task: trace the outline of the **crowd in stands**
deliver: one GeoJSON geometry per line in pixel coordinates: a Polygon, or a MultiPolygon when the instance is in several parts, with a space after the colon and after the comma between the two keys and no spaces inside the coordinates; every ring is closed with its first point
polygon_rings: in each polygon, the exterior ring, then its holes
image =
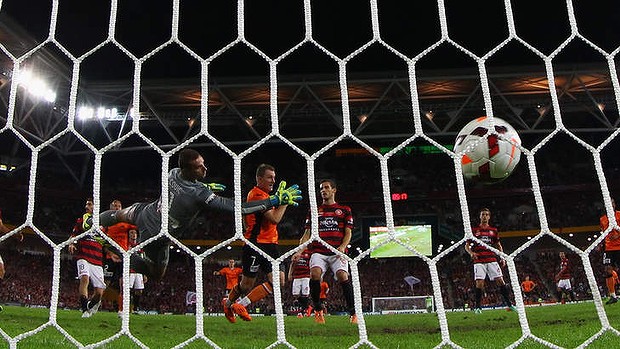
{"type": "MultiPolygon", "coordinates": [[[[378,259],[364,258],[358,264],[360,277],[363,311],[372,311],[372,297],[396,297],[433,295],[433,289],[428,265],[422,259],[415,257],[378,259]],[[406,276],[415,276],[420,282],[412,286],[405,281],[406,276]]],[[[50,254],[21,252],[2,248],[1,253],[7,265],[8,278],[0,282],[0,303],[20,304],[26,306],[50,306],[53,268],[50,254]]],[[[195,313],[195,304],[187,303],[187,293],[196,291],[194,273],[194,259],[181,254],[171,259],[168,271],[162,281],[148,281],[142,299],[142,309],[162,313],[195,313]]],[[[474,284],[470,259],[461,249],[455,249],[437,264],[444,307],[448,309],[472,307],[474,294],[473,290],[474,284]]],[[[515,258],[519,282],[527,275],[538,285],[534,294],[544,302],[558,301],[554,278],[559,268],[558,248],[542,248],[515,258]]],[[[220,301],[224,294],[224,279],[213,275],[213,270],[219,270],[228,259],[220,261],[209,259],[203,263],[203,282],[204,308],[206,313],[221,313],[220,301]]],[[[75,266],[70,256],[62,254],[58,307],[74,309],[79,309],[75,266]]],[[[593,299],[579,256],[573,253],[567,253],[572,265],[572,284],[578,300],[593,299]]],[[[343,312],[346,308],[341,288],[330,273],[323,278],[331,285],[328,297],[328,311],[333,312],[343,312]]],[[[502,302],[493,283],[489,282],[482,302],[483,306],[501,306],[502,302]]],[[[275,310],[272,296],[252,305],[251,312],[273,314],[275,310]]],[[[283,310],[288,313],[295,309],[296,303],[290,292],[290,285],[288,281],[282,288],[283,310]]],[[[591,257],[597,279],[602,277],[597,262],[601,252],[594,251],[591,257]]],[[[103,309],[115,311],[115,296],[104,297],[103,309]]],[[[506,281],[511,282],[505,267],[506,281]]],[[[599,285],[603,285],[605,280],[599,279],[599,285]]],[[[115,294],[116,290],[107,291],[115,294]]]]}

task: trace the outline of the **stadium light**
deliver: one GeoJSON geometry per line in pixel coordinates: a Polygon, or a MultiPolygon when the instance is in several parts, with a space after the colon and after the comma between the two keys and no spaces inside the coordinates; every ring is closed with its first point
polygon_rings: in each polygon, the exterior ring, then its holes
{"type": "Polygon", "coordinates": [[[31,70],[25,70],[20,72],[17,78],[17,83],[21,86],[27,91],[35,97],[42,98],[46,101],[51,103],[55,102],[56,98],[56,93],[48,87],[46,82],[40,78],[35,76],[31,70]]]}
{"type": "Polygon", "coordinates": [[[11,165],[4,164],[0,164],[0,171],[3,172],[11,172],[15,170],[16,168],[15,166],[11,165]]]}
{"type": "Polygon", "coordinates": [[[425,117],[430,121],[432,121],[434,117],[435,113],[431,110],[424,112],[425,117]]]}

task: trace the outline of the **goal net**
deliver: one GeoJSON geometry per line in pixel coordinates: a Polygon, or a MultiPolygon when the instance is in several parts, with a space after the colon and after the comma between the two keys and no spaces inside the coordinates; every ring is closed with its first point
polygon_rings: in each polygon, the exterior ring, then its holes
{"type": "MultiPolygon", "coordinates": [[[[302,347],[310,342],[319,346],[381,347],[384,331],[373,331],[367,313],[433,312],[437,322],[426,333],[433,335],[431,347],[476,346],[476,337],[454,333],[468,327],[446,310],[464,308],[475,296],[470,259],[463,246],[474,237],[471,227],[478,223],[478,210],[491,205],[492,222],[507,227],[502,250],[486,245],[499,256],[511,303],[516,307],[509,332],[496,346],[584,347],[601,339],[617,343],[620,323],[603,304],[608,301],[599,247],[619,229],[611,199],[620,192],[618,44],[608,27],[618,12],[617,4],[596,5],[582,1],[486,1],[484,10],[468,1],[265,1],[38,1],[1,0],[0,5],[0,165],[1,217],[10,232],[0,235],[0,250],[6,269],[23,268],[0,283],[2,302],[49,307],[42,324],[16,326],[0,320],[0,335],[10,348],[48,344],[48,336],[60,336],[62,345],[101,347],[109,345],[182,347],[187,346],[235,347],[230,338],[254,347],[302,347]],[[250,308],[273,315],[270,330],[258,334],[240,326],[233,337],[208,315],[222,312],[223,281],[215,276],[217,262],[240,258],[243,243],[270,261],[274,274],[304,247],[297,244],[307,215],[312,240],[325,244],[317,225],[322,195],[317,189],[323,177],[337,177],[337,201],[351,206],[355,217],[379,215],[380,241],[370,248],[357,226],[347,253],[331,249],[348,263],[358,319],[354,342],[324,343],[324,336],[291,336],[298,327],[284,309],[293,302],[287,285],[274,277],[272,298],[250,308]],[[94,200],[94,229],[77,237],[99,234],[99,215],[117,195],[127,203],[159,200],[161,233],[122,253],[123,309],[118,329],[103,323],[84,335],[75,303],[78,298],[74,266],[68,262],[69,231],[87,196],[94,200]],[[245,238],[242,204],[256,180],[255,169],[261,162],[275,165],[279,179],[301,185],[304,198],[299,207],[288,206],[279,230],[283,255],[274,258],[245,238]],[[207,158],[208,179],[228,185],[223,195],[234,199],[234,215],[194,216],[185,236],[174,236],[178,223],[168,215],[173,193],[169,174],[183,148],[196,148],[207,158]],[[570,340],[530,328],[550,321],[533,321],[522,297],[521,282],[529,276],[537,283],[536,291],[550,303],[557,300],[554,276],[560,251],[569,254],[576,295],[588,303],[592,331],[570,340]],[[477,135],[492,149],[503,129],[493,121],[502,118],[515,128],[524,143],[511,144],[522,160],[504,182],[483,186],[465,181],[462,168],[463,153],[454,152],[455,137],[467,122],[486,116],[487,133],[477,135]],[[195,322],[185,333],[167,323],[160,339],[149,339],[133,327],[143,322],[130,315],[130,256],[161,241],[170,241],[170,265],[163,281],[149,280],[144,291],[158,313],[193,313],[195,322]],[[433,227],[415,221],[399,222],[399,216],[433,215],[439,222],[433,227]],[[402,282],[403,275],[421,276],[415,292],[430,296],[408,297],[413,289],[402,282]],[[597,221],[603,213],[610,217],[609,227],[601,232],[597,221]],[[374,251],[389,257],[390,263],[369,258],[374,251]],[[40,277],[29,277],[32,268],[42,272],[40,277]],[[415,234],[434,229],[423,240],[415,234]]],[[[501,306],[501,286],[489,285],[482,298],[485,307],[501,306]]],[[[342,286],[334,281],[328,308],[341,311],[342,286]]],[[[496,329],[482,328],[489,343],[497,343],[496,329]]],[[[120,247],[101,232],[103,240],[120,247]]]]}
{"type": "Polygon", "coordinates": [[[434,308],[433,296],[406,296],[404,297],[372,297],[372,312],[375,313],[386,314],[407,313],[432,312],[434,308]]]}

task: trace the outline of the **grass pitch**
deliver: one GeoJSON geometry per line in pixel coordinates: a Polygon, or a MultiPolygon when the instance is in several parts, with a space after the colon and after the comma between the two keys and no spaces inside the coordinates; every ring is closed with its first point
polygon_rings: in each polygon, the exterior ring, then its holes
{"type": "MultiPolygon", "coordinates": [[[[526,308],[527,319],[533,334],[560,347],[577,347],[602,328],[593,302],[586,303],[532,307],[526,308]]],[[[499,348],[508,346],[521,337],[522,332],[517,313],[500,310],[488,310],[479,315],[468,312],[447,312],[451,341],[465,348],[499,348]]],[[[365,315],[365,326],[369,342],[380,348],[431,348],[442,342],[437,314],[395,314],[391,315],[365,315]]],[[[345,348],[357,345],[362,328],[348,323],[348,316],[326,316],[326,325],[318,325],[310,318],[285,317],[286,340],[293,346],[299,348],[345,348]]],[[[204,334],[217,346],[224,348],[266,348],[277,341],[275,317],[254,317],[253,321],[231,324],[222,316],[205,316],[204,321],[204,334]]],[[[195,316],[171,315],[131,315],[129,326],[132,335],[145,345],[152,348],[171,348],[195,336],[196,320],[195,316]]],[[[115,335],[121,328],[121,319],[114,313],[100,312],[91,318],[83,319],[77,310],[58,310],[57,321],[60,326],[83,345],[93,344],[115,335]]],[[[49,310],[5,306],[0,315],[0,329],[9,336],[14,337],[34,329],[49,321],[49,310]]],[[[52,325],[34,334],[22,339],[17,344],[17,348],[70,348],[76,346],[52,325]]],[[[620,337],[612,332],[607,332],[590,345],[591,348],[614,348],[620,345],[620,337]]],[[[128,336],[124,335],[102,346],[106,348],[135,348],[139,347],[128,336]]],[[[620,329],[620,304],[605,307],[608,319],[615,329],[620,329]]],[[[187,348],[201,348],[210,347],[211,343],[199,339],[188,344],[187,348]]],[[[544,348],[541,344],[528,339],[518,348],[544,348]]],[[[0,343],[0,348],[9,348],[9,342],[5,340],[0,343]]],[[[276,348],[286,348],[281,344],[276,348]]]]}

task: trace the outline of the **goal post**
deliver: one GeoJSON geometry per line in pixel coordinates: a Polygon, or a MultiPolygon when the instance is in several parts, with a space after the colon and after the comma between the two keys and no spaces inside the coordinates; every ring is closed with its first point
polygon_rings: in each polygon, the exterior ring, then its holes
{"type": "Polygon", "coordinates": [[[434,311],[434,297],[429,295],[430,296],[413,296],[391,297],[372,297],[372,313],[385,314],[408,313],[429,313],[434,311]]]}

